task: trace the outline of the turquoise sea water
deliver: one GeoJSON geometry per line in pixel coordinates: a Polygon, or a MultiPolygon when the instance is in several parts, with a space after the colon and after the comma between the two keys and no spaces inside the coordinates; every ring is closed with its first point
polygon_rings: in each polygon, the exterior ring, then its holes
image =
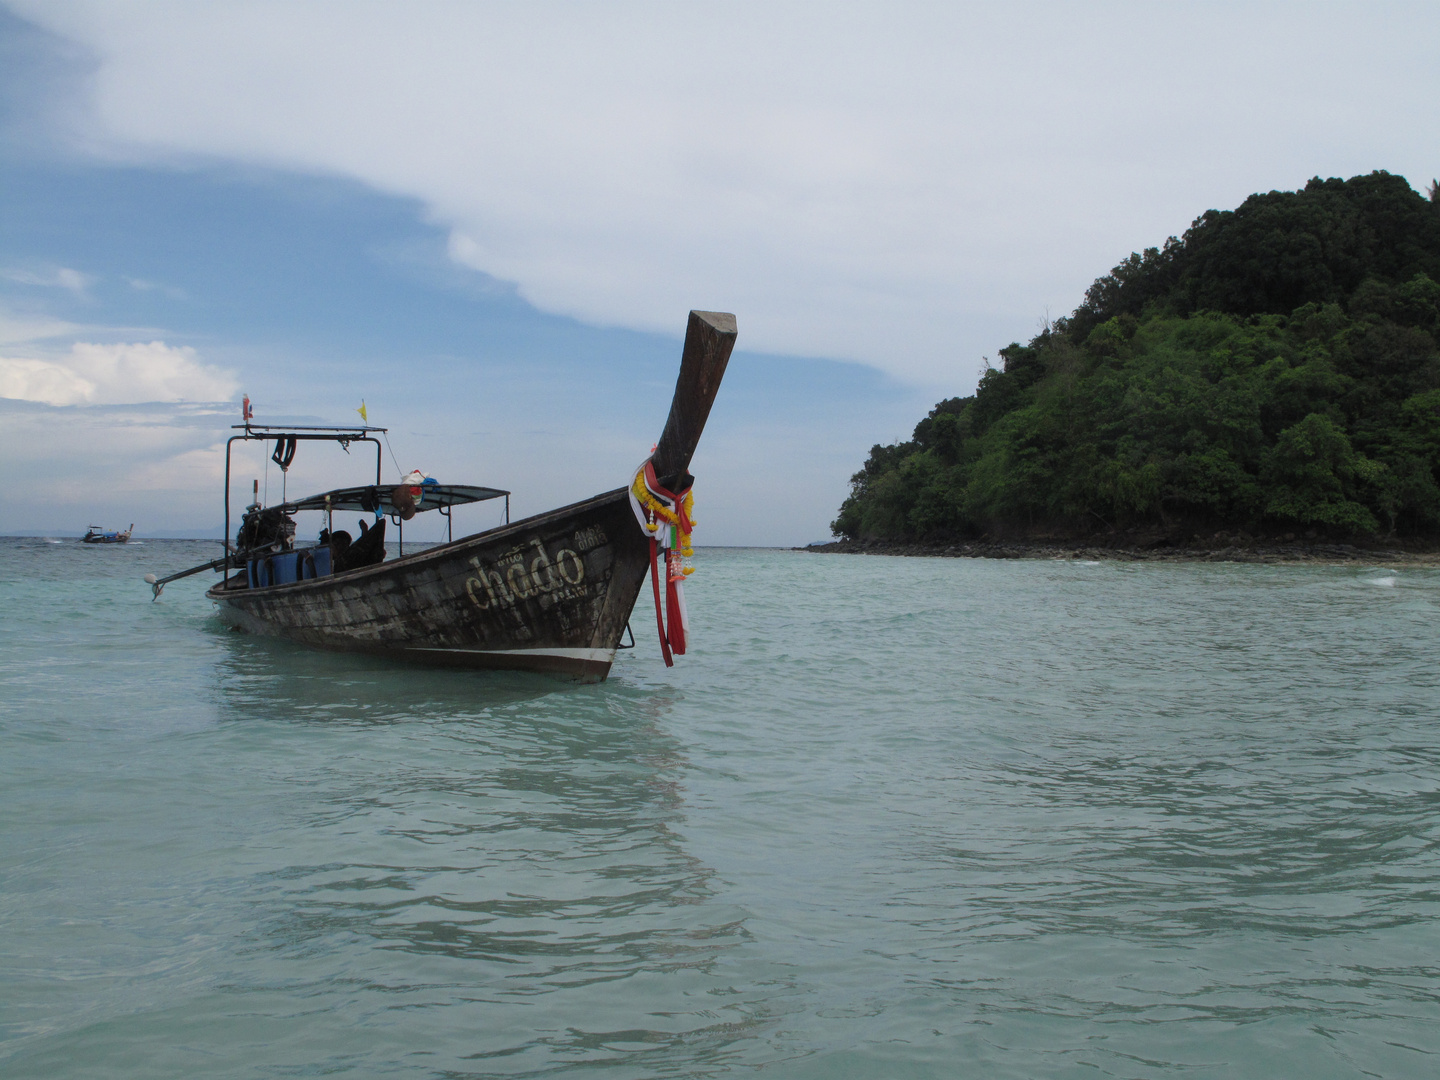
{"type": "Polygon", "coordinates": [[[602,686],[410,668],[292,649],[222,630],[197,580],[173,583],[153,606],[140,576],[208,559],[215,545],[160,541],[112,548],[0,539],[0,1073],[8,1077],[1194,1077],[1434,1077],[1440,1065],[1440,572],[1424,569],[928,560],[701,549],[689,591],[696,647],[667,672],[642,608],[634,623],[639,643],[602,686]]]}

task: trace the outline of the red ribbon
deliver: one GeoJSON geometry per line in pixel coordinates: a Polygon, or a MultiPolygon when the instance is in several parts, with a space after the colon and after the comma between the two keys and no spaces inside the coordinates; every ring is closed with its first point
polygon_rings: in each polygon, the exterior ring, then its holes
{"type": "MultiPolygon", "coordinates": [[[[686,640],[678,593],[678,585],[684,578],[679,569],[679,553],[673,550],[667,552],[665,571],[665,604],[662,612],[660,588],[659,544],[653,535],[650,540],[651,552],[651,571],[656,611],[657,626],[666,667],[674,665],[672,655],[684,655],[686,651],[686,640]]],[[[644,466],[645,483],[651,492],[671,502],[678,520],[680,531],[689,534],[693,529],[683,504],[685,492],[676,495],[659,484],[651,461],[647,460],[644,466]]],[[[662,518],[660,527],[669,528],[662,518]]]]}
{"type": "Polygon", "coordinates": [[[667,637],[661,603],[660,580],[658,565],[658,541],[652,536],[650,542],[651,575],[653,587],[657,624],[663,657],[667,667],[674,666],[670,647],[667,637]]]}
{"type": "Polygon", "coordinates": [[[678,592],[679,584],[684,578],[679,569],[679,554],[672,551],[667,560],[667,627],[669,643],[672,651],[675,655],[684,655],[686,651],[685,633],[678,592]]]}

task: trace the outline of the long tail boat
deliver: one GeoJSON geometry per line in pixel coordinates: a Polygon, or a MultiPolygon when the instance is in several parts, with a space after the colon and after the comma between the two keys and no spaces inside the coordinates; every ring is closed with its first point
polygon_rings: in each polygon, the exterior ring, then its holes
{"type": "Polygon", "coordinates": [[[376,484],[339,490],[266,508],[251,506],[232,545],[230,539],[230,444],[226,470],[226,550],[223,558],[165,578],[146,575],[157,597],[166,582],[213,567],[226,576],[208,591],[223,621],[238,629],[326,649],[360,652],[410,661],[475,668],[536,670],[596,683],[607,677],[648,572],[652,574],[662,653],[683,652],[685,615],[678,548],[688,537],[689,465],[723,377],[737,333],[733,314],[691,311],[672,405],[657,446],[628,485],[558,509],[405,555],[387,560],[383,543],[386,519],[400,527],[413,513],[506,496],[501,489],[437,485],[381,485],[377,429],[259,428],[247,414],[243,432],[229,440],[274,439],[277,462],[286,468],[298,441],[375,442],[377,451],[376,484]],[[324,543],[307,548],[294,547],[292,513],[319,509],[328,516],[355,509],[376,514],[376,524],[353,541],[327,529],[324,543]]]}
{"type": "Polygon", "coordinates": [[[102,526],[92,525],[88,526],[87,532],[81,539],[81,543],[92,544],[122,544],[127,543],[131,536],[134,528],[133,523],[125,530],[105,530],[102,526]]]}

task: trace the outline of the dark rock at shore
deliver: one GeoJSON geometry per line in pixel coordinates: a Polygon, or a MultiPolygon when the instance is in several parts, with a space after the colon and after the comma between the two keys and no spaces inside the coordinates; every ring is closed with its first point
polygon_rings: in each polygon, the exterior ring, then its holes
{"type": "Polygon", "coordinates": [[[1108,546],[1080,542],[1040,541],[973,541],[932,543],[875,539],[869,540],[842,540],[794,549],[808,552],[900,556],[1017,559],[1067,559],[1176,562],[1185,561],[1274,563],[1283,562],[1362,562],[1399,561],[1440,562],[1440,553],[1433,550],[1406,550],[1388,546],[1360,547],[1346,543],[1253,541],[1210,547],[1161,545],[1154,542],[1125,546],[1108,546]]]}

